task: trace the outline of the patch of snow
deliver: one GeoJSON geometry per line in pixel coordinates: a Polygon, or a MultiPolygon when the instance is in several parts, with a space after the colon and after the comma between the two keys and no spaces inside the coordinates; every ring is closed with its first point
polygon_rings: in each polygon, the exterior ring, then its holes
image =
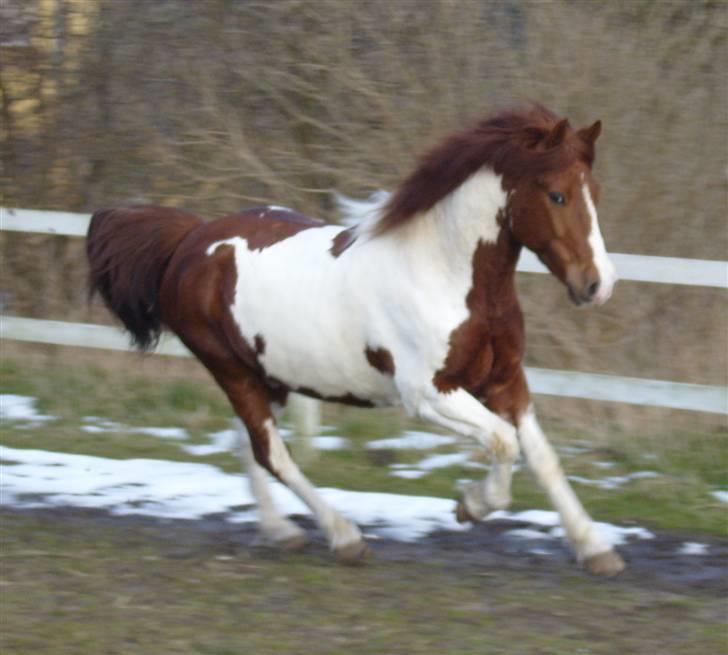
{"type": "Polygon", "coordinates": [[[439,468],[444,468],[457,465],[460,465],[468,461],[469,457],[466,453],[454,453],[452,454],[437,454],[427,457],[419,462],[416,467],[425,471],[430,471],[439,468]]]}
{"type": "MultiPolygon", "coordinates": [[[[2,465],[2,492],[0,500],[3,504],[25,507],[71,506],[102,508],[114,514],[135,514],[178,519],[196,519],[212,514],[224,514],[230,522],[255,522],[258,516],[244,476],[227,473],[212,465],[145,459],[114,460],[106,458],[0,446],[0,459],[11,463],[2,465]],[[240,506],[252,508],[240,511],[240,506]]],[[[454,515],[454,501],[450,499],[380,493],[355,492],[328,488],[319,490],[323,498],[349,518],[381,536],[410,542],[437,530],[466,531],[470,526],[458,524],[454,515]]],[[[563,536],[557,512],[541,510],[514,512],[494,511],[486,520],[508,520],[527,525],[513,528],[525,537],[524,529],[541,539],[563,536]]],[[[271,490],[276,503],[285,515],[310,515],[308,508],[284,486],[272,479],[271,490]]],[[[616,546],[630,539],[648,539],[654,536],[642,527],[625,528],[598,522],[597,526],[616,546]]]]}
{"type": "Polygon", "coordinates": [[[456,453],[452,454],[436,454],[425,458],[418,463],[413,465],[409,464],[394,464],[390,466],[392,476],[407,479],[417,479],[426,475],[431,471],[436,469],[465,464],[469,459],[469,455],[461,453],[456,453]]]}
{"type": "Polygon", "coordinates": [[[422,470],[406,468],[402,468],[391,471],[390,475],[404,479],[418,479],[427,475],[427,472],[422,470]]]}
{"type": "Polygon", "coordinates": [[[562,454],[568,456],[573,456],[583,454],[588,452],[591,450],[591,446],[572,446],[562,445],[560,446],[556,446],[557,451],[562,454]]]}
{"type": "Polygon", "coordinates": [[[221,511],[220,499],[224,497],[236,498],[236,504],[252,502],[252,498],[242,493],[239,477],[221,475],[217,468],[203,464],[192,464],[144,459],[119,460],[81,455],[75,455],[36,450],[0,447],[0,458],[18,463],[14,465],[4,465],[2,477],[2,502],[6,504],[35,507],[60,506],[91,507],[106,509],[116,514],[139,514],[172,518],[199,518],[211,512],[221,511]],[[40,495],[43,499],[23,500],[24,495],[40,495]]]}
{"type": "MultiPolygon", "coordinates": [[[[642,527],[620,527],[612,524],[601,522],[594,522],[595,526],[608,542],[615,546],[623,545],[631,539],[645,540],[654,538],[654,533],[642,527]]],[[[551,529],[550,533],[555,537],[560,538],[565,538],[565,531],[560,525],[551,529]]]]}
{"type": "Polygon", "coordinates": [[[185,429],[174,427],[132,427],[100,417],[92,416],[85,416],[82,420],[85,424],[80,427],[81,431],[88,433],[95,434],[114,432],[124,432],[145,435],[164,439],[179,440],[184,440],[189,437],[185,429]]]}
{"type": "Polygon", "coordinates": [[[456,438],[451,436],[446,436],[416,431],[407,431],[402,436],[392,438],[376,440],[368,442],[366,446],[367,449],[402,449],[425,450],[437,447],[456,443],[456,438]]]}
{"type": "Polygon", "coordinates": [[[338,436],[315,436],[310,439],[312,444],[315,449],[324,451],[343,450],[350,447],[350,442],[348,439],[338,436]]]}
{"type": "Polygon", "coordinates": [[[211,443],[207,444],[189,445],[182,445],[181,448],[186,452],[195,456],[206,456],[219,453],[234,452],[237,447],[238,439],[238,432],[234,429],[228,429],[209,434],[211,443]]]}
{"type": "MultiPolygon", "coordinates": [[[[469,460],[463,463],[463,465],[465,468],[481,470],[485,471],[489,471],[491,467],[487,464],[480,462],[469,460]]],[[[514,471],[516,470],[515,466],[518,466],[514,464],[514,471]]]]}
{"type": "Polygon", "coordinates": [[[82,423],[89,425],[99,431],[116,431],[126,429],[124,425],[103,417],[93,416],[84,416],[82,419],[82,423]]]}
{"type": "Polygon", "coordinates": [[[49,415],[40,414],[35,407],[37,401],[35,398],[11,394],[0,394],[0,420],[5,421],[22,421],[32,423],[36,425],[54,420],[56,417],[49,415]]]}
{"type": "Polygon", "coordinates": [[[676,552],[677,555],[697,556],[707,555],[710,547],[706,544],[697,542],[684,542],[680,548],[676,552]]]}
{"type": "MultiPolygon", "coordinates": [[[[2,504],[26,507],[43,507],[64,506],[101,508],[118,515],[133,514],[179,519],[196,519],[212,514],[225,514],[231,522],[253,522],[257,520],[256,510],[235,511],[242,505],[253,505],[254,501],[247,487],[245,476],[226,473],[211,465],[144,459],[117,460],[98,457],[25,449],[17,449],[0,446],[0,459],[17,463],[2,465],[2,504]]],[[[454,500],[380,493],[353,492],[335,489],[319,489],[323,498],[353,521],[367,526],[380,535],[409,542],[435,530],[466,530],[454,518],[454,500]]],[[[272,495],[284,514],[309,515],[310,511],[295,495],[278,482],[271,481],[272,495]]]]}
{"type": "Polygon", "coordinates": [[[186,440],[188,437],[186,430],[182,428],[166,427],[144,427],[140,428],[134,428],[132,432],[164,439],[177,440],[186,440]]]}
{"type": "Polygon", "coordinates": [[[639,471],[631,473],[627,476],[630,480],[641,479],[649,479],[661,477],[661,474],[654,471],[639,471]]]}
{"type": "MultiPolygon", "coordinates": [[[[236,429],[229,429],[209,434],[211,443],[207,444],[187,445],[180,446],[184,451],[195,456],[206,456],[214,454],[230,452],[236,452],[238,443],[238,437],[236,429]]],[[[319,450],[335,450],[344,449],[350,446],[349,441],[341,437],[335,436],[316,436],[311,438],[311,443],[313,447],[319,450]]],[[[288,441],[294,437],[293,432],[285,427],[278,428],[283,438],[288,441]]]]}
{"type": "Polygon", "coordinates": [[[652,471],[639,471],[622,476],[611,476],[597,479],[587,478],[582,476],[572,475],[568,476],[569,480],[576,483],[608,490],[616,489],[633,480],[661,477],[659,473],[652,471]]]}
{"type": "Polygon", "coordinates": [[[594,464],[593,465],[599,468],[605,469],[612,468],[616,465],[616,463],[611,461],[596,461],[592,463],[594,464]]]}
{"type": "Polygon", "coordinates": [[[103,421],[92,425],[82,425],[80,428],[81,431],[92,434],[97,434],[113,432],[122,432],[127,429],[121,424],[106,420],[103,421]]]}
{"type": "Polygon", "coordinates": [[[594,479],[576,475],[570,475],[566,477],[572,482],[576,483],[608,490],[616,489],[629,480],[624,476],[612,476],[608,478],[594,479]]]}
{"type": "MultiPolygon", "coordinates": [[[[485,520],[510,520],[529,524],[543,528],[548,528],[547,532],[539,532],[541,538],[565,538],[565,533],[560,524],[560,519],[557,512],[544,510],[529,510],[513,513],[501,510],[490,514],[485,520]]],[[[595,522],[596,527],[610,543],[616,546],[621,545],[632,539],[654,539],[654,534],[642,527],[622,527],[602,522],[595,522]]]]}
{"type": "Polygon", "coordinates": [[[560,520],[558,515],[555,511],[541,510],[527,510],[514,513],[503,510],[498,510],[490,514],[486,520],[510,520],[522,522],[547,528],[551,528],[560,525],[560,520]]]}

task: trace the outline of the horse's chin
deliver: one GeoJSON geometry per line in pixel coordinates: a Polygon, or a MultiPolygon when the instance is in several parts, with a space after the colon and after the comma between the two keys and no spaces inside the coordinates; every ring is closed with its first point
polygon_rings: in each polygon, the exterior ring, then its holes
{"type": "Polygon", "coordinates": [[[574,306],[581,307],[602,306],[608,301],[611,296],[611,294],[601,297],[598,295],[588,299],[581,298],[572,288],[568,287],[567,286],[568,296],[574,306]]]}
{"type": "Polygon", "coordinates": [[[571,301],[575,306],[580,307],[591,304],[591,302],[584,300],[569,286],[567,286],[568,296],[571,301]]]}

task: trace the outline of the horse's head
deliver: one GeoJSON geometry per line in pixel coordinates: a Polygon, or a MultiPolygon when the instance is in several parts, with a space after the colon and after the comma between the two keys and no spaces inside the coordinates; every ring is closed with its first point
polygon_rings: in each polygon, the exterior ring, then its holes
{"type": "Polygon", "coordinates": [[[598,223],[596,207],[599,197],[599,187],[592,175],[591,165],[594,157],[594,144],[602,129],[599,120],[591,126],[575,132],[565,119],[548,130],[534,130],[528,145],[539,164],[530,171],[512,181],[507,214],[511,230],[516,240],[534,252],[553,274],[567,286],[571,300],[578,305],[590,303],[602,304],[610,298],[617,277],[615,269],[608,256],[598,223]]]}

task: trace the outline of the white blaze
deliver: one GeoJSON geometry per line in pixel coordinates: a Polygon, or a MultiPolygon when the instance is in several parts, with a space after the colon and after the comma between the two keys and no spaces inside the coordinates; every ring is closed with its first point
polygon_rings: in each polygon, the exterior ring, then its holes
{"type": "Polygon", "coordinates": [[[600,276],[600,284],[599,289],[594,299],[595,303],[600,305],[605,303],[610,297],[617,279],[616,270],[608,255],[598,222],[597,213],[588,185],[583,182],[582,187],[582,193],[591,221],[590,233],[588,241],[592,251],[594,263],[600,276]]]}

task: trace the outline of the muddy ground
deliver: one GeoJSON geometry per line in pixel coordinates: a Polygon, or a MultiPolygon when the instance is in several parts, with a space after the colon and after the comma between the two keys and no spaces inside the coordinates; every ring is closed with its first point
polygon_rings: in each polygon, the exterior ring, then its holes
{"type": "MultiPolygon", "coordinates": [[[[421,564],[434,564],[465,573],[474,572],[515,570],[548,577],[578,570],[573,555],[564,543],[551,538],[531,539],[510,536],[509,532],[518,528],[533,528],[532,523],[492,520],[486,523],[476,524],[467,532],[435,532],[414,542],[403,542],[375,536],[376,526],[361,526],[372,549],[372,555],[362,566],[376,566],[378,562],[416,561],[421,564]]],[[[653,539],[634,539],[618,548],[628,567],[612,583],[695,593],[712,593],[728,596],[728,540],[705,535],[665,531],[653,533],[653,539]],[[688,542],[697,542],[708,546],[706,554],[698,555],[679,554],[681,547],[688,542]]],[[[222,516],[211,516],[201,520],[179,520],[150,518],[139,516],[116,516],[100,510],[70,508],[23,510],[4,508],[0,514],[7,521],[13,516],[33,516],[51,523],[74,525],[82,523],[100,530],[110,527],[127,530],[140,530],[157,535],[161,542],[169,542],[168,556],[183,558],[213,553],[234,556],[243,552],[262,557],[285,558],[295,562],[297,553],[279,553],[259,539],[255,525],[230,523],[222,516]]],[[[295,521],[306,528],[311,542],[304,551],[308,555],[334,562],[323,535],[308,517],[298,516],[295,521]]]]}
{"type": "Polygon", "coordinates": [[[336,566],[322,537],[305,517],[298,520],[311,530],[312,542],[303,553],[278,553],[260,544],[253,525],[236,525],[214,516],[195,522],[112,516],[97,510],[60,509],[28,510],[2,509],[2,653],[448,653],[728,653],[728,540],[690,534],[657,532],[654,539],[635,541],[619,548],[630,568],[614,580],[595,580],[576,567],[568,550],[554,539],[532,540],[506,535],[515,523],[491,521],[464,533],[435,533],[414,543],[373,539],[373,557],[363,568],[336,566]],[[708,544],[707,555],[678,555],[685,541],[708,544]]]}

